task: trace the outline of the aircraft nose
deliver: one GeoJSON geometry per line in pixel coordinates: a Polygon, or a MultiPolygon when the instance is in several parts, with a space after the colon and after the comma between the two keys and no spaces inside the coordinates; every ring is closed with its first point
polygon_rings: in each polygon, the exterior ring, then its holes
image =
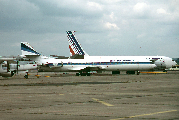
{"type": "Polygon", "coordinates": [[[174,60],[172,66],[178,65],[177,64],[174,60]]]}

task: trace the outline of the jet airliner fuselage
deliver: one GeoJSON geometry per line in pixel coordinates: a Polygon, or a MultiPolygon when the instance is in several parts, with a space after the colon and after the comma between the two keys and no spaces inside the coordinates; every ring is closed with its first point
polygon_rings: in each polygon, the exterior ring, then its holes
{"type": "Polygon", "coordinates": [[[164,69],[168,68],[172,68],[171,67],[176,65],[176,62],[172,60],[173,59],[165,56],[90,56],[86,53],[77,39],[74,33],[76,31],[66,31],[67,33],[68,40],[69,44],[70,54],[72,56],[77,54],[80,55],[84,55],[84,59],[100,59],[98,58],[105,59],[115,59],[113,60],[117,59],[117,60],[121,58],[119,57],[127,57],[131,58],[144,59],[151,61],[157,66],[156,69],[166,70],[164,69]]]}

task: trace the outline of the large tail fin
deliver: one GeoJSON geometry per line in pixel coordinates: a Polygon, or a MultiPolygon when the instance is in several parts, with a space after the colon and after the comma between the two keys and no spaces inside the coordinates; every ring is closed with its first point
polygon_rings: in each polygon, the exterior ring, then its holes
{"type": "Polygon", "coordinates": [[[21,42],[21,49],[22,55],[42,55],[35,50],[34,49],[29,43],[25,42],[21,42]]]}
{"type": "Polygon", "coordinates": [[[76,31],[65,31],[67,32],[68,42],[69,42],[70,56],[72,56],[76,54],[81,55],[89,56],[84,50],[79,42],[75,36],[74,32],[76,31]]]}

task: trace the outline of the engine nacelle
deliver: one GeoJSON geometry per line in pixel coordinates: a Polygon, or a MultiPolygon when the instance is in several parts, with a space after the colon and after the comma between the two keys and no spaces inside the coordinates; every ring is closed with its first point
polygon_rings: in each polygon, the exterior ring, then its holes
{"type": "Polygon", "coordinates": [[[12,70],[11,72],[1,73],[0,72],[0,76],[5,77],[11,77],[15,74],[14,73],[12,70]]]}

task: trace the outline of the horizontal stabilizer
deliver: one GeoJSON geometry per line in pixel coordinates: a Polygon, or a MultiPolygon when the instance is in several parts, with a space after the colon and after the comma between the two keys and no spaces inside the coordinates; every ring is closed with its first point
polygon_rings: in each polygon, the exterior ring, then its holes
{"type": "Polygon", "coordinates": [[[27,59],[28,58],[35,58],[41,56],[39,55],[25,55],[27,59]]]}
{"type": "Polygon", "coordinates": [[[84,59],[84,55],[74,54],[76,55],[71,56],[70,59],[84,59]]]}

